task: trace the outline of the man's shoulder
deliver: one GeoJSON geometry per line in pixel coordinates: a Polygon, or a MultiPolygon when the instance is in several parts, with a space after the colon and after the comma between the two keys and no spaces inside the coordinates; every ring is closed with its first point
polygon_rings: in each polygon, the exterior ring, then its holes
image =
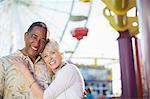
{"type": "Polygon", "coordinates": [[[12,57],[12,55],[6,55],[8,56],[4,56],[0,58],[0,66],[4,68],[10,67],[11,64],[9,63],[11,63],[10,60],[12,57]]]}
{"type": "Polygon", "coordinates": [[[11,54],[4,56],[0,58],[0,60],[6,60],[11,57],[12,57],[12,54],[11,54]]]}
{"type": "Polygon", "coordinates": [[[12,59],[14,57],[18,56],[18,53],[17,55],[18,52],[15,52],[8,55],[4,56],[3,55],[0,59],[0,61],[6,61],[12,59]]]}

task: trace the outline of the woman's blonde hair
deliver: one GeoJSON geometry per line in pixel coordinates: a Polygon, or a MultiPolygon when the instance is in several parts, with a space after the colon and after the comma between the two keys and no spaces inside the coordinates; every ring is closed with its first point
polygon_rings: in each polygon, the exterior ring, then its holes
{"type": "MultiPolygon", "coordinates": [[[[47,49],[54,50],[52,51],[57,51],[61,53],[65,53],[64,52],[60,46],[60,45],[55,39],[49,38],[51,39],[48,39],[44,50],[47,49]]],[[[43,50],[43,52],[44,52],[44,51],[43,50]]]]}

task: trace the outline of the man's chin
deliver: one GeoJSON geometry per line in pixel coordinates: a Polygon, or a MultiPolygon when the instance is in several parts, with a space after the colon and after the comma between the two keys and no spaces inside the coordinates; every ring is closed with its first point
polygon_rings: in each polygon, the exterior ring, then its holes
{"type": "Polygon", "coordinates": [[[34,52],[30,52],[30,54],[28,54],[32,57],[36,57],[35,58],[40,54],[34,52]]]}

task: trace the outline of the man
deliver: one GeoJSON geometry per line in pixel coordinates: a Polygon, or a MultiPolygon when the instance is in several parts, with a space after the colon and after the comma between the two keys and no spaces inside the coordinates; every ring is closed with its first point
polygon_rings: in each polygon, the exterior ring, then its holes
{"type": "Polygon", "coordinates": [[[0,99],[36,99],[38,98],[34,96],[27,84],[24,78],[20,73],[15,67],[13,63],[12,65],[11,59],[15,58],[22,59],[28,63],[29,67],[30,70],[35,78],[44,90],[50,83],[50,75],[48,70],[46,66],[39,55],[43,50],[46,44],[47,34],[47,26],[42,22],[34,22],[29,28],[25,34],[24,36],[25,46],[23,49],[17,51],[17,52],[7,56],[0,58],[0,99]]]}

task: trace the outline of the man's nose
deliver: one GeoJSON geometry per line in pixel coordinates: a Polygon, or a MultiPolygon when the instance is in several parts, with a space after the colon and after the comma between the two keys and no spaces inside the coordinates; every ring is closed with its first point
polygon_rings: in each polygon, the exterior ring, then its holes
{"type": "Polygon", "coordinates": [[[34,46],[39,47],[40,43],[40,40],[36,40],[34,43],[34,46]]]}

